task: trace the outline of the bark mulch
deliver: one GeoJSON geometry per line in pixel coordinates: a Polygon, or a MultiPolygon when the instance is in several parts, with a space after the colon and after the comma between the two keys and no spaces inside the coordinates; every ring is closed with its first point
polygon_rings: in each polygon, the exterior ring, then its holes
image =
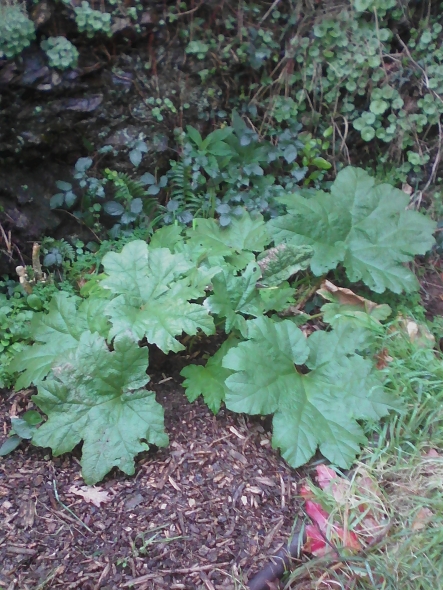
{"type": "MultiPolygon", "coordinates": [[[[300,513],[297,495],[297,474],[272,450],[266,421],[248,419],[225,410],[215,418],[202,402],[188,403],[177,378],[153,377],[150,385],[165,409],[167,431],[170,437],[170,448],[139,455],[135,476],[129,477],[114,470],[98,487],[109,494],[109,501],[96,506],[69,491],[72,486],[83,487],[78,452],[53,459],[49,450],[22,443],[22,447],[0,461],[0,588],[11,590],[75,589],[88,590],[111,590],[123,588],[147,589],[226,590],[240,588],[238,580],[247,580],[288,540],[295,520],[300,513]]],[[[10,427],[9,418],[31,408],[30,391],[0,396],[0,414],[3,418],[2,443],[10,427]]]]}

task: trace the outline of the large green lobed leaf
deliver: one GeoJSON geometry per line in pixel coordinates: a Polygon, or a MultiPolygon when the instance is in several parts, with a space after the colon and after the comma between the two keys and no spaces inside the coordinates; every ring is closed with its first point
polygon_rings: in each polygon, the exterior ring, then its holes
{"type": "Polygon", "coordinates": [[[319,447],[324,456],[340,467],[346,468],[351,465],[361,445],[366,439],[357,419],[377,419],[386,414],[395,404],[384,392],[382,385],[373,372],[371,362],[354,353],[361,340],[361,334],[343,330],[329,333],[318,331],[308,338],[289,320],[276,323],[264,316],[248,322],[248,339],[229,351],[223,361],[223,366],[235,372],[226,379],[227,390],[225,400],[226,406],[233,411],[251,414],[273,414],[273,446],[280,448],[283,456],[294,468],[307,462],[319,447]]]}
{"type": "Polygon", "coordinates": [[[386,184],[375,185],[375,180],[360,168],[348,167],[339,172],[329,194],[319,190],[312,199],[292,194],[282,199],[289,213],[268,222],[268,228],[276,243],[288,242],[297,245],[311,245],[315,251],[310,265],[315,275],[322,275],[342,263],[350,280],[354,282],[361,280],[377,293],[388,289],[396,293],[418,289],[418,282],[415,276],[404,264],[412,260],[414,256],[425,254],[434,244],[433,232],[436,226],[431,219],[415,211],[407,210],[408,197],[404,192],[386,184]]]}
{"type": "Polygon", "coordinates": [[[165,352],[183,350],[183,346],[176,338],[184,332],[193,336],[200,330],[207,334],[213,334],[215,329],[213,321],[208,312],[201,304],[189,301],[201,297],[205,292],[201,283],[197,281],[197,287],[191,271],[196,265],[181,253],[173,254],[166,248],[149,248],[147,244],[139,239],[126,245],[120,253],[108,253],[103,259],[103,265],[107,276],[102,282],[103,287],[110,290],[116,297],[108,304],[105,311],[112,325],[108,338],[119,338],[128,333],[133,339],[140,340],[145,337],[165,352]]]}
{"type": "Polygon", "coordinates": [[[48,313],[41,313],[35,314],[31,323],[31,336],[35,340],[35,344],[27,346],[15,356],[9,367],[10,372],[22,372],[15,385],[16,389],[21,389],[27,387],[32,383],[36,385],[44,379],[57,359],[63,358],[66,352],[77,347],[81,336],[86,331],[96,331],[106,336],[109,326],[103,314],[103,309],[108,301],[100,299],[80,302],[80,298],[71,296],[64,292],[59,292],[54,295],[49,305],[48,313]]]}
{"type": "Polygon", "coordinates": [[[228,351],[239,342],[236,338],[230,336],[213,356],[209,358],[205,366],[197,365],[189,365],[183,369],[180,374],[185,378],[183,385],[187,397],[190,402],[193,402],[201,395],[211,411],[215,414],[219,411],[221,404],[225,399],[227,388],[225,382],[232,372],[222,366],[223,358],[228,351]]]}
{"type": "Polygon", "coordinates": [[[59,360],[48,379],[40,385],[38,395],[33,397],[35,404],[50,417],[37,431],[32,438],[36,446],[50,447],[56,456],[70,451],[82,441],[82,473],[87,484],[93,484],[101,480],[114,466],[130,475],[134,473],[134,456],[149,448],[147,443],[165,447],[168,443],[168,438],[164,431],[162,407],[155,401],[154,393],[142,388],[149,380],[146,374],[148,362],[147,348],[139,348],[131,338],[126,336],[117,340],[113,353],[109,350],[103,337],[86,331],[80,338],[79,346],[65,355],[64,360],[59,360]]]}
{"type": "Polygon", "coordinates": [[[199,245],[204,248],[208,256],[223,257],[225,262],[239,270],[244,268],[255,259],[253,252],[261,252],[271,239],[268,233],[263,217],[259,214],[253,217],[250,213],[244,212],[241,217],[233,218],[228,227],[221,227],[216,219],[196,219],[193,227],[187,231],[188,242],[189,246],[199,245]]]}

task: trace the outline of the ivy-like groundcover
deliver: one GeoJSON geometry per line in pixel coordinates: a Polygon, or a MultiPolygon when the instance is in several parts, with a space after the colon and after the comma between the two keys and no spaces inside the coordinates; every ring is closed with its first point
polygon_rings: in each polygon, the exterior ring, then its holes
{"type": "Polygon", "coordinates": [[[132,475],[135,455],[152,445],[163,446],[169,442],[163,425],[163,410],[147,388],[149,363],[147,342],[170,354],[184,350],[183,334],[196,337],[225,331],[226,341],[205,366],[190,365],[182,371],[188,400],[194,401],[200,394],[215,414],[223,403],[233,411],[254,414],[273,414],[273,444],[293,467],[304,464],[318,449],[339,467],[349,467],[365,439],[359,420],[377,420],[397,404],[387,396],[370,360],[363,353],[371,343],[371,329],[388,316],[384,308],[365,321],[366,308],[340,318],[340,305],[326,303],[323,320],[331,324],[329,331],[317,331],[307,338],[296,325],[297,317],[284,318],[295,303],[296,292],[292,278],[310,266],[315,274],[322,274],[342,262],[351,280],[363,280],[376,291],[412,289],[418,281],[403,263],[432,246],[434,223],[418,213],[406,210],[407,196],[386,184],[377,186],[363,170],[350,168],[341,171],[329,194],[318,192],[309,198],[292,195],[285,198],[288,214],[266,223],[260,215],[243,214],[224,229],[213,219],[195,219],[192,228],[164,227],[155,233],[149,245],[138,239],[103,257],[103,278],[83,298],[56,293],[46,313],[35,314],[31,327],[34,344],[25,348],[15,357],[10,370],[18,372],[17,389],[34,384],[39,392],[33,399],[48,420],[34,431],[32,443],[51,448],[56,456],[69,451],[82,441],[82,471],[87,484],[98,482],[115,466],[132,475]]]}

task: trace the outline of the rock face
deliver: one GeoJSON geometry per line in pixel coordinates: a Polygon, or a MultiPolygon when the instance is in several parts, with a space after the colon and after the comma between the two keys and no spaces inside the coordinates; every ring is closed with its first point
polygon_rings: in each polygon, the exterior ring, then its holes
{"type": "MultiPolygon", "coordinates": [[[[63,222],[63,218],[49,208],[49,200],[53,193],[53,174],[58,170],[49,170],[44,166],[40,166],[34,169],[28,169],[12,164],[0,166],[0,221],[3,231],[0,230],[1,253],[0,260],[0,275],[13,273],[16,264],[29,264],[32,248],[32,242],[39,239],[46,233],[55,232],[63,222]]],[[[67,170],[63,171],[60,166],[56,166],[60,173],[66,176],[67,170]]]]}
{"type": "MultiPolygon", "coordinates": [[[[141,176],[145,171],[162,173],[168,168],[170,158],[176,157],[177,149],[170,150],[168,146],[173,146],[174,129],[210,119],[218,99],[208,99],[203,90],[197,72],[201,65],[194,71],[186,62],[184,48],[178,39],[166,42],[165,33],[153,28],[148,18],[143,39],[130,40],[121,36],[117,54],[112,56],[93,40],[78,48],[80,52],[79,68],[59,72],[48,65],[47,58],[37,42],[32,43],[16,60],[0,60],[0,274],[13,272],[16,265],[30,263],[32,242],[46,235],[58,238],[82,234],[81,225],[67,212],[50,210],[50,197],[58,192],[56,180],[71,182],[75,162],[81,157],[89,156],[94,159],[94,173],[98,178],[106,168],[141,176]],[[131,147],[142,138],[148,150],[139,166],[135,170],[128,156],[131,147]],[[175,108],[169,108],[162,102],[166,97],[175,108]],[[154,72],[146,67],[153,59],[155,63],[154,72]]],[[[36,13],[33,17],[44,27],[47,20],[44,10],[42,16],[36,13]]]]}

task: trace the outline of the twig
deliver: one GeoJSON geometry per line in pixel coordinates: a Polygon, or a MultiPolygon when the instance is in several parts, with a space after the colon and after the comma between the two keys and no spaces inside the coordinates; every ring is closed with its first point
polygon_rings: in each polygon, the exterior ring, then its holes
{"type": "Polygon", "coordinates": [[[222,563],[217,563],[198,566],[194,566],[189,568],[169,569],[165,569],[159,570],[155,573],[146,574],[140,577],[132,579],[122,585],[123,588],[141,584],[153,578],[157,578],[163,574],[188,574],[196,572],[200,572],[212,570],[220,568],[220,567],[229,565],[229,562],[222,563]]]}
{"type": "Polygon", "coordinates": [[[64,565],[60,565],[39,584],[36,586],[35,590],[43,590],[46,585],[55,578],[58,574],[63,572],[65,567],[64,565]]]}
{"type": "Polygon", "coordinates": [[[201,7],[205,4],[205,0],[203,0],[199,5],[187,11],[179,13],[173,15],[174,17],[174,18],[186,15],[191,14],[195,12],[201,7]]]}
{"type": "Polygon", "coordinates": [[[8,235],[6,235],[6,233],[2,225],[0,223],[0,228],[7,250],[9,257],[12,257],[12,248],[11,231],[8,231],[8,235]]]}
{"type": "Polygon", "coordinates": [[[98,241],[100,243],[102,243],[102,241],[92,229],[84,222],[68,211],[63,209],[55,209],[55,211],[57,211],[65,213],[69,215],[75,219],[79,224],[85,226],[95,237],[98,241]]]}
{"type": "Polygon", "coordinates": [[[261,24],[266,20],[269,15],[276,7],[279,4],[280,0],[274,0],[274,1],[268,10],[258,23],[261,24]]]}
{"type": "Polygon", "coordinates": [[[53,480],[53,484],[54,494],[55,498],[60,505],[73,517],[85,528],[92,534],[94,534],[92,530],[80,519],[77,515],[60,500],[57,489],[55,479],[53,480]]]}
{"type": "Polygon", "coordinates": [[[413,58],[408,48],[399,35],[397,33],[396,37],[402,46],[407,55],[411,61],[423,74],[426,88],[430,91],[433,96],[443,103],[443,98],[439,94],[429,87],[429,80],[428,76],[426,72],[413,58]]]}
{"type": "Polygon", "coordinates": [[[423,193],[428,189],[431,183],[434,182],[437,172],[438,167],[441,159],[441,152],[443,141],[443,132],[442,127],[440,119],[438,122],[439,134],[439,141],[437,154],[435,159],[431,170],[431,174],[426,184],[422,190],[423,193]]]}

